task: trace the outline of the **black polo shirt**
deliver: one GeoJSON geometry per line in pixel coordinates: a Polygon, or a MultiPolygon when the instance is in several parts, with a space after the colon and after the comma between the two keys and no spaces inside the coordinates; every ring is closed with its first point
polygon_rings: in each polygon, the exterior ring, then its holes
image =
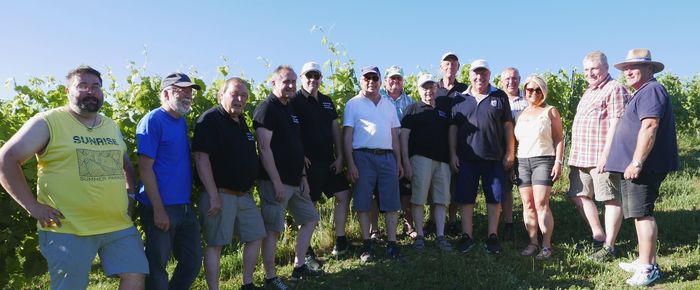
{"type": "MultiPolygon", "coordinates": [[[[209,159],[215,183],[217,187],[243,192],[251,189],[258,175],[259,164],[254,137],[248,127],[244,116],[238,116],[238,122],[234,121],[226,111],[219,105],[208,110],[200,116],[196,123],[192,145],[192,152],[201,152],[209,154],[209,159]]],[[[198,175],[196,180],[199,185],[202,185],[198,175]]]]}
{"type": "Polygon", "coordinates": [[[318,92],[318,98],[315,98],[301,88],[291,100],[291,104],[298,115],[301,125],[301,136],[305,154],[310,160],[329,163],[334,160],[334,147],[332,131],[333,120],[339,118],[333,102],[330,97],[318,92]]]}
{"type": "Polygon", "coordinates": [[[436,105],[435,108],[421,101],[413,104],[407,107],[405,115],[401,122],[403,128],[410,129],[409,144],[409,157],[417,154],[428,158],[442,162],[449,162],[448,132],[451,121],[451,114],[450,107],[443,103],[442,107],[436,105]]]}
{"type": "MultiPolygon", "coordinates": [[[[294,109],[289,103],[286,105],[282,104],[274,94],[270,94],[267,99],[260,103],[254,111],[253,124],[255,129],[262,127],[267,129],[273,132],[270,146],[275,160],[275,164],[281,179],[282,183],[292,186],[298,186],[300,185],[304,162],[304,152],[300,132],[300,123],[299,118],[294,109]]],[[[269,176],[263,166],[260,166],[260,178],[269,180],[269,176]]]]}
{"type": "Polygon", "coordinates": [[[450,105],[453,106],[463,101],[465,97],[461,94],[468,89],[468,85],[467,85],[456,80],[452,88],[448,90],[442,86],[442,79],[437,82],[438,86],[437,97],[445,96],[449,98],[437,99],[435,101],[449,101],[450,105]]]}
{"type": "Polygon", "coordinates": [[[458,127],[457,143],[457,152],[460,159],[467,160],[502,160],[505,154],[506,144],[506,136],[504,127],[504,123],[513,121],[507,94],[503,91],[490,86],[489,91],[489,95],[477,104],[476,99],[468,93],[464,93],[465,100],[453,107],[453,124],[458,127]]]}

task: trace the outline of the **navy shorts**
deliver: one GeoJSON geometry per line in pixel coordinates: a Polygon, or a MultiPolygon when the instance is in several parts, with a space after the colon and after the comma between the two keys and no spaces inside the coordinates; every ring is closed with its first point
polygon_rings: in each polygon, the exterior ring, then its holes
{"type": "Polygon", "coordinates": [[[642,217],[653,216],[655,206],[655,202],[659,195],[659,191],[661,184],[668,173],[646,173],[642,172],[638,178],[633,180],[627,180],[621,177],[621,185],[622,207],[624,218],[638,218],[642,217]]]}
{"type": "Polygon", "coordinates": [[[454,198],[455,202],[461,204],[475,204],[479,181],[481,181],[486,201],[489,204],[501,203],[502,198],[502,192],[504,187],[505,175],[505,170],[501,161],[483,160],[485,161],[460,161],[459,171],[457,175],[457,181],[456,190],[454,198]]]}
{"type": "Polygon", "coordinates": [[[310,166],[306,169],[310,192],[311,201],[316,202],[321,199],[323,193],[327,198],[331,198],[336,193],[350,189],[346,178],[343,172],[336,174],[334,170],[330,168],[331,163],[319,161],[311,161],[310,166]]]}
{"type": "Polygon", "coordinates": [[[379,210],[385,212],[399,211],[400,205],[398,171],[396,165],[396,160],[392,152],[380,154],[369,152],[354,150],[353,155],[354,160],[359,173],[359,179],[354,183],[353,194],[353,207],[356,212],[366,212],[370,210],[375,188],[377,189],[377,197],[379,204],[379,210]]]}

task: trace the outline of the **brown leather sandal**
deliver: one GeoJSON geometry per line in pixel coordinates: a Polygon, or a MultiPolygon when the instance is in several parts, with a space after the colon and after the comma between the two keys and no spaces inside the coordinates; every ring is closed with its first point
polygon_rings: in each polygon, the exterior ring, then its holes
{"type": "Polygon", "coordinates": [[[540,248],[537,244],[529,243],[526,247],[521,253],[522,256],[532,256],[538,253],[540,248]]]}

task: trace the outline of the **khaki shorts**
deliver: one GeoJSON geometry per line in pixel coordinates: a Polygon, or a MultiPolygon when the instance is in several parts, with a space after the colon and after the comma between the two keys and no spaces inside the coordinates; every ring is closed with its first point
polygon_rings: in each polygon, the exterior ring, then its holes
{"type": "Polygon", "coordinates": [[[203,192],[200,197],[200,208],[204,234],[204,238],[208,246],[219,246],[228,245],[232,243],[234,232],[237,233],[241,242],[245,243],[258,240],[265,237],[266,233],[261,213],[254,200],[249,192],[241,196],[225,193],[219,193],[222,206],[221,212],[210,217],[207,213],[210,207],[209,195],[207,192],[203,192]]]}
{"type": "Polygon", "coordinates": [[[568,197],[583,196],[600,201],[616,200],[621,201],[620,184],[620,174],[610,174],[609,172],[597,173],[595,167],[585,168],[576,167],[572,166],[569,174],[570,186],[568,193],[567,192],[568,197]]]}
{"type": "Polygon", "coordinates": [[[452,173],[448,164],[443,162],[438,161],[419,155],[415,155],[410,158],[411,165],[413,170],[413,175],[411,181],[412,194],[411,199],[411,203],[418,205],[424,205],[427,201],[429,193],[432,195],[432,203],[435,204],[449,205],[450,201],[450,188],[452,173]]]}
{"type": "Polygon", "coordinates": [[[309,223],[319,221],[319,214],[310,198],[304,198],[299,186],[294,186],[284,185],[284,197],[282,201],[278,201],[275,197],[275,190],[272,182],[268,180],[258,180],[258,186],[260,195],[262,214],[265,225],[266,231],[281,232],[284,230],[285,222],[285,211],[288,207],[296,225],[303,225],[309,223]]]}

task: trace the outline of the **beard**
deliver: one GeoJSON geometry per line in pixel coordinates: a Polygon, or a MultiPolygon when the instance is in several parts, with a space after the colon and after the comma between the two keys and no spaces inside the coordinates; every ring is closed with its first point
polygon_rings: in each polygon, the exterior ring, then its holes
{"type": "Polygon", "coordinates": [[[92,95],[87,95],[81,99],[77,102],[78,108],[83,111],[93,113],[98,112],[99,110],[102,106],[102,102],[96,97],[92,95]]]}
{"type": "Polygon", "coordinates": [[[181,101],[175,100],[173,106],[174,104],[173,109],[175,109],[176,112],[183,116],[190,112],[192,109],[191,103],[190,105],[188,105],[181,101]]]}

